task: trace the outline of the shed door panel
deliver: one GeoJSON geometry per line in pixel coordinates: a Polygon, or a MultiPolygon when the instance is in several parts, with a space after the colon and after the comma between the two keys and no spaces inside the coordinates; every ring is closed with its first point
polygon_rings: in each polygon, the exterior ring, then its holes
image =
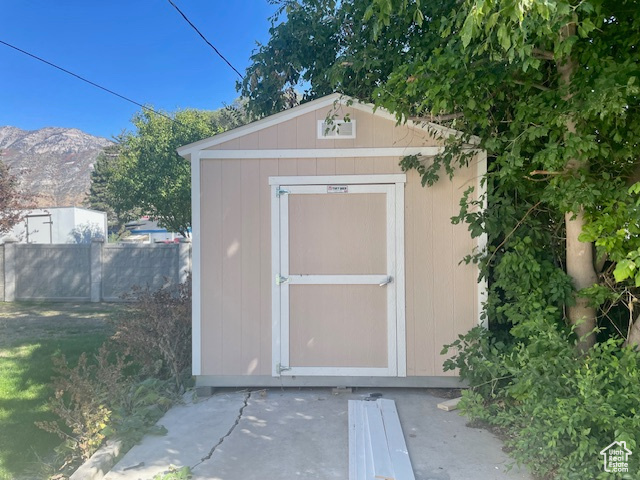
{"type": "Polygon", "coordinates": [[[290,328],[289,332],[290,358],[289,366],[306,367],[374,367],[383,368],[387,366],[387,318],[386,297],[378,285],[291,285],[290,290],[290,328]]]}
{"type": "Polygon", "coordinates": [[[396,314],[395,265],[395,185],[349,185],[342,189],[326,185],[296,185],[279,187],[288,192],[279,197],[280,276],[285,280],[280,286],[280,358],[275,360],[277,373],[284,375],[376,375],[393,376],[397,374],[396,314]]]}
{"type": "Polygon", "coordinates": [[[386,274],[386,194],[329,194],[289,195],[289,274],[386,274]]]}

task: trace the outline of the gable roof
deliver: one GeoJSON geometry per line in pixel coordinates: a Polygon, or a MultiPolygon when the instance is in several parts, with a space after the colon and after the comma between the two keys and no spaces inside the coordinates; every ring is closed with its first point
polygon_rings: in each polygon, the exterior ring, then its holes
{"type": "MultiPolygon", "coordinates": [[[[354,98],[339,93],[335,93],[280,112],[251,123],[181,147],[177,149],[178,154],[184,157],[188,156],[197,151],[208,149],[222,143],[259,131],[295,118],[313,111],[333,105],[339,105],[348,106],[357,110],[397,122],[396,116],[385,109],[376,107],[371,104],[361,102],[354,98]]],[[[436,130],[447,136],[459,136],[462,132],[434,123],[422,123],[408,120],[407,127],[425,131],[436,130]]],[[[479,142],[476,136],[470,139],[474,144],[479,142]]]]}

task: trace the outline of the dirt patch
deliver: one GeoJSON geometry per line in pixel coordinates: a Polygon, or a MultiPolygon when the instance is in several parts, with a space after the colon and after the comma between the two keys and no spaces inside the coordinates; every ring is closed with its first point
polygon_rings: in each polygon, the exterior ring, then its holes
{"type": "Polygon", "coordinates": [[[0,303],[0,347],[5,347],[17,344],[24,340],[32,340],[40,338],[54,338],[61,335],[68,336],[75,332],[79,334],[102,333],[110,331],[108,319],[124,308],[121,304],[95,303],[14,302],[9,303],[0,303]]]}

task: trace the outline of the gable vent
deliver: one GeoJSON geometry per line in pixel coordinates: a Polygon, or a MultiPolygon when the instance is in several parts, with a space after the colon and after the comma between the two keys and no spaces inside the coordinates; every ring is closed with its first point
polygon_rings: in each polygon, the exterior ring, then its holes
{"type": "Polygon", "coordinates": [[[356,137],[356,120],[352,120],[348,122],[340,120],[336,120],[330,123],[323,120],[318,120],[318,139],[351,139],[356,137]]]}

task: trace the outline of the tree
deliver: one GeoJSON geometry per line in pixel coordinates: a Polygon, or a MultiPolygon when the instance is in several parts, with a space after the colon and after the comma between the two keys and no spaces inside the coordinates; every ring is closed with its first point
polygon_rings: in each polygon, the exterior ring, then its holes
{"type": "Polygon", "coordinates": [[[9,167],[0,160],[0,236],[8,233],[23,217],[23,209],[28,208],[27,198],[19,192],[19,181],[17,177],[11,173],[9,167]]]}
{"type": "MultiPolygon", "coordinates": [[[[302,81],[310,82],[304,98],[325,94],[328,86],[396,112],[399,121],[446,120],[449,125],[466,133],[431,163],[419,158],[404,159],[404,168],[418,168],[426,184],[437,180],[444,172],[468,161],[463,145],[472,134],[480,138],[480,146],[488,151],[490,163],[488,181],[491,209],[483,216],[465,208],[459,220],[467,220],[474,234],[487,230],[491,242],[483,260],[490,269],[490,315],[498,323],[517,323],[531,313],[509,285],[514,279],[531,278],[513,270],[509,280],[497,276],[503,260],[512,261],[511,253],[526,246],[530,254],[545,268],[544,277],[556,280],[543,287],[540,306],[560,309],[574,328],[583,351],[595,343],[596,302],[606,299],[603,311],[611,318],[610,298],[597,288],[607,286],[613,255],[595,271],[592,237],[580,236],[587,226],[602,220],[601,212],[614,200],[624,203],[629,201],[626,184],[638,162],[639,115],[638,48],[640,37],[640,10],[635,0],[617,1],[602,0],[535,2],[520,0],[477,0],[430,2],[415,0],[387,0],[345,2],[315,1],[283,1],[288,20],[271,28],[272,39],[255,53],[241,89],[254,103],[253,109],[266,114],[283,103],[267,103],[261,99],[280,98],[302,81]],[[301,58],[299,52],[323,52],[324,57],[301,58]],[[296,38],[295,51],[289,50],[282,39],[296,38]],[[319,38],[328,45],[312,49],[319,38]],[[566,295],[567,284],[575,293],[566,295]],[[315,37],[315,25],[323,26],[315,37]]],[[[624,332],[620,314],[610,322],[624,332]]],[[[631,330],[640,329],[640,322],[633,322],[631,330]]]]}
{"type": "Polygon", "coordinates": [[[140,215],[137,210],[126,211],[116,210],[118,203],[114,197],[114,193],[111,188],[115,173],[115,168],[120,154],[122,138],[116,138],[116,144],[108,147],[102,152],[98,156],[91,175],[91,181],[89,194],[84,204],[89,208],[106,212],[108,221],[109,232],[119,236],[124,231],[125,223],[136,218],[140,215]]]}
{"type": "MultiPolygon", "coordinates": [[[[495,158],[493,169],[499,176],[511,171],[521,183],[538,183],[528,203],[553,210],[555,218],[551,226],[564,224],[565,245],[560,245],[557,256],[572,281],[576,294],[566,305],[568,321],[574,326],[583,350],[595,343],[596,311],[586,291],[598,283],[592,245],[580,236],[588,218],[597,219],[603,205],[618,195],[638,162],[637,145],[640,122],[638,111],[637,45],[639,38],[640,11],[635,1],[618,2],[600,1],[582,2],[560,1],[550,3],[515,1],[482,2],[469,0],[441,19],[440,31],[444,40],[442,54],[414,61],[391,75],[381,104],[393,104],[400,113],[421,115],[447,110],[463,113],[462,128],[480,135],[483,145],[495,158]],[[433,94],[434,79],[452,70],[456,73],[454,85],[447,93],[433,94]],[[406,82],[410,76],[421,78],[414,94],[396,101],[400,92],[407,93],[406,82]],[[416,109],[411,102],[421,97],[421,107],[416,109]]],[[[399,11],[418,8],[419,3],[379,1],[377,7],[399,11]]],[[[384,24],[391,20],[382,16],[384,24]]]]}
{"type": "Polygon", "coordinates": [[[190,164],[175,152],[178,147],[212,136],[245,121],[243,114],[235,106],[212,112],[189,109],[166,115],[159,115],[148,110],[143,110],[135,115],[132,121],[137,131],[123,134],[114,150],[118,154],[111,162],[105,155],[96,165],[96,172],[93,177],[91,202],[95,205],[103,202],[114,211],[120,220],[129,220],[136,214],[147,215],[158,221],[159,225],[187,237],[191,224],[190,164]]]}
{"type": "MultiPolygon", "coordinates": [[[[374,39],[372,32],[379,30],[376,23],[371,26],[364,18],[368,3],[363,1],[347,2],[338,2],[331,0],[296,1],[284,0],[272,19],[269,42],[261,46],[251,57],[252,62],[238,87],[243,97],[248,99],[247,109],[254,115],[261,116],[276,113],[306,101],[332,93],[337,90],[363,100],[370,100],[377,85],[401,62],[408,38],[401,25],[394,31],[384,28],[384,39],[374,39]],[[286,15],[286,22],[280,22],[281,17],[286,15]],[[302,88],[303,94],[297,93],[302,88]]],[[[402,25],[410,27],[411,22],[402,21],[402,25]]]]}
{"type": "MultiPolygon", "coordinates": [[[[637,304],[640,297],[640,202],[639,165],[640,113],[639,84],[640,6],[636,0],[445,0],[437,2],[418,0],[383,0],[344,2],[321,0],[282,1],[286,21],[272,24],[272,39],[255,53],[241,90],[254,102],[253,110],[265,114],[283,106],[279,99],[291,89],[305,88],[304,99],[324,94],[328,86],[395,112],[399,121],[441,122],[464,133],[446,140],[446,152],[434,158],[408,157],[401,162],[404,169],[416,169],[427,186],[471,160],[468,140],[473,134],[488,153],[489,166],[486,181],[489,208],[482,212],[466,191],[454,222],[467,221],[472,235],[488,233],[488,250],[469,255],[466,260],[479,262],[489,282],[488,312],[490,330],[474,329],[445,348],[456,349],[444,368],[457,370],[472,386],[461,404],[468,414],[504,429],[512,455],[542,478],[601,478],[602,469],[597,452],[613,438],[640,446],[640,424],[637,413],[640,330],[637,304]],[[331,26],[331,34],[321,31],[326,58],[303,58],[280,39],[294,37],[299,52],[315,42],[313,25],[331,26]],[[353,78],[367,79],[360,86],[353,78]]],[[[638,471],[640,464],[632,457],[629,471],[638,471]]]]}

